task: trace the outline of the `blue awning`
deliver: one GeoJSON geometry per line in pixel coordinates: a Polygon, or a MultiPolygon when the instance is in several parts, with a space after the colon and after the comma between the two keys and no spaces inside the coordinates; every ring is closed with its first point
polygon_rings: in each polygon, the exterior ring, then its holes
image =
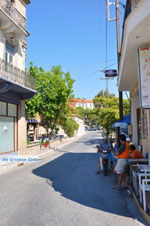
{"type": "Polygon", "coordinates": [[[126,127],[131,124],[131,114],[129,114],[125,116],[124,115],[123,120],[119,120],[115,122],[112,126],[113,129],[117,127],[122,127],[120,126],[125,127],[126,125],[126,127]]]}

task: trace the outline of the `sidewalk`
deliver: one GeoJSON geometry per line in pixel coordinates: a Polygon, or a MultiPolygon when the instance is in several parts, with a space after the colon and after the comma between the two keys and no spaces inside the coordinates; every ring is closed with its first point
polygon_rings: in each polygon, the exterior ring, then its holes
{"type": "Polygon", "coordinates": [[[54,152],[56,148],[61,148],[66,145],[72,142],[73,142],[78,139],[82,137],[81,136],[79,137],[68,138],[62,141],[58,142],[53,142],[53,145],[51,142],[51,146],[50,148],[40,147],[40,145],[34,145],[29,148],[27,148],[27,152],[26,155],[21,156],[20,154],[19,156],[19,152],[8,153],[3,155],[0,155],[0,174],[7,171],[7,170],[11,170],[12,168],[26,164],[34,163],[32,162],[34,161],[28,162],[21,161],[17,162],[15,162],[5,161],[8,159],[17,157],[16,158],[22,157],[23,158],[31,157],[31,156],[37,159],[43,157],[43,158],[48,154],[54,152]]]}

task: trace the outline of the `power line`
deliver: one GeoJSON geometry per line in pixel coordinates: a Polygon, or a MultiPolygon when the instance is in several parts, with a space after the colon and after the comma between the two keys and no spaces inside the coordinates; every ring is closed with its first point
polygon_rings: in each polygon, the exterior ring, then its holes
{"type": "Polygon", "coordinates": [[[99,6],[97,7],[100,7],[104,9],[105,9],[105,5],[101,4],[103,2],[100,3],[99,1],[95,0],[95,4],[99,6]]]}
{"type": "MultiPolygon", "coordinates": [[[[96,4],[97,3],[92,0],[88,0],[88,1],[90,4],[91,5],[97,9],[100,14],[100,6],[96,4]]],[[[101,9],[102,9],[102,8],[101,7],[101,9]]]]}
{"type": "MultiPolygon", "coordinates": [[[[100,71],[102,70],[98,70],[96,71],[91,73],[85,76],[77,78],[76,80],[80,80],[88,77],[91,75],[98,73],[102,72],[100,71]]],[[[106,67],[108,68],[116,64],[117,63],[114,63],[108,66],[106,67]]],[[[105,69],[107,68],[102,68],[105,69]]]]}
{"type": "MultiPolygon", "coordinates": [[[[98,64],[104,64],[107,62],[105,61],[101,62],[99,61],[94,63],[88,64],[80,64],[82,65],[71,67],[74,68],[79,68],[86,67],[98,64]]],[[[117,59],[113,59],[109,60],[106,61],[110,62],[117,61],[115,60],[117,59]]]]}

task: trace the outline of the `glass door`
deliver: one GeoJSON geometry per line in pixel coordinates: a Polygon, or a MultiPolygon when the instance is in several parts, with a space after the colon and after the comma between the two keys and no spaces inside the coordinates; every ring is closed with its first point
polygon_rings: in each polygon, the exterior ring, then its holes
{"type": "Polygon", "coordinates": [[[15,147],[14,146],[15,141],[14,136],[15,138],[15,132],[14,128],[15,128],[14,122],[14,118],[10,117],[0,116],[0,153],[4,153],[14,151],[15,147]]]}

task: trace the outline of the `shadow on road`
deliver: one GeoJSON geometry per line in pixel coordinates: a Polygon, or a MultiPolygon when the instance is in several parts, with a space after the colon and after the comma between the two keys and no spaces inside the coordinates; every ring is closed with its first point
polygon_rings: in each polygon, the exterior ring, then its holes
{"type": "Polygon", "coordinates": [[[82,141],[84,140],[79,141],[81,140],[75,142],[77,145],[77,143],[81,143],[89,146],[90,145],[92,145],[99,144],[101,139],[96,138],[98,139],[94,138],[96,139],[91,140],[93,139],[87,140],[82,141]]]}
{"type": "Polygon", "coordinates": [[[112,175],[105,177],[101,174],[99,175],[95,174],[95,170],[97,162],[97,153],[66,153],[52,161],[40,167],[33,170],[32,173],[39,177],[45,178],[47,183],[56,191],[61,193],[61,195],[68,199],[86,206],[122,216],[131,217],[128,209],[127,204],[124,198],[119,191],[113,190],[112,186],[114,183],[114,176],[112,175]]]}

